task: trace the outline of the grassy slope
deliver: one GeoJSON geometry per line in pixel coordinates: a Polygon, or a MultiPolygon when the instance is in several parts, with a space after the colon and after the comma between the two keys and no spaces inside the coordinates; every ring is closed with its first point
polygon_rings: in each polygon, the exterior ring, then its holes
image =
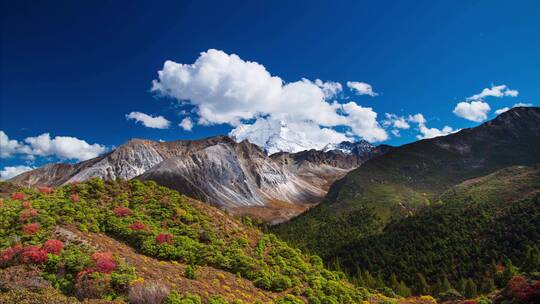
{"type": "MultiPolygon", "coordinates": [[[[50,255],[47,264],[35,263],[44,276],[65,293],[82,297],[83,285],[107,281],[105,291],[97,296],[112,299],[124,299],[132,285],[141,282],[141,278],[169,286],[173,290],[198,294],[203,300],[218,295],[229,301],[238,300],[248,302],[276,300],[293,294],[300,300],[312,303],[357,303],[363,300],[380,300],[381,296],[373,294],[364,289],[354,287],[345,281],[342,274],[325,270],[319,257],[306,255],[279,240],[237,220],[217,209],[182,196],[176,192],[149,182],[134,181],[124,182],[105,182],[95,179],[88,182],[60,187],[48,194],[29,189],[24,189],[25,199],[19,200],[4,197],[1,205],[0,222],[0,250],[18,243],[26,246],[31,244],[41,246],[46,239],[57,238],[69,244],[58,257],[50,255]],[[96,272],[83,276],[85,270],[99,267],[88,257],[98,251],[109,251],[115,254],[116,270],[111,274],[96,272]],[[23,228],[30,223],[39,223],[39,231],[33,234],[22,233],[23,228]],[[173,243],[157,244],[158,234],[171,234],[173,243]],[[28,209],[36,210],[38,215],[22,221],[21,216],[28,209]],[[129,208],[129,214],[122,216],[116,215],[117,207],[129,208]],[[131,225],[138,222],[143,224],[143,230],[132,230],[131,225]],[[186,273],[186,268],[195,269],[195,278],[186,273]]],[[[17,265],[21,259],[16,257],[0,265],[0,274],[17,265]]],[[[1,188],[6,189],[10,186],[3,184],[1,188]]]]}

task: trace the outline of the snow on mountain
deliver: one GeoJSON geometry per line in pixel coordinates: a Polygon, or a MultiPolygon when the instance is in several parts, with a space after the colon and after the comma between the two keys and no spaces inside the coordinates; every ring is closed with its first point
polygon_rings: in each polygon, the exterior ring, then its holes
{"type": "Polygon", "coordinates": [[[359,154],[371,152],[375,147],[375,146],[368,142],[364,140],[360,140],[359,142],[354,142],[344,141],[340,143],[336,144],[332,143],[326,145],[322,150],[323,152],[333,151],[337,150],[347,154],[359,154]]]}
{"type": "Polygon", "coordinates": [[[319,126],[305,122],[286,122],[280,119],[268,118],[261,118],[256,120],[253,124],[243,124],[232,130],[228,135],[233,139],[238,142],[245,140],[260,147],[270,155],[279,152],[287,152],[294,153],[312,149],[321,150],[329,144],[338,144],[344,141],[353,140],[344,135],[327,128],[320,128],[319,126]]]}

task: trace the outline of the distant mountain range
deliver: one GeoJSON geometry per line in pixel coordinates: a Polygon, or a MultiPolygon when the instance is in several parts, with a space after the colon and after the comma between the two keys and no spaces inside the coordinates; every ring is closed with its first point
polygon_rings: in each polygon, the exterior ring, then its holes
{"type": "Polygon", "coordinates": [[[323,151],[310,150],[297,153],[279,153],[268,156],[261,148],[247,141],[237,142],[226,136],[220,136],[192,141],[157,142],[148,140],[135,139],[102,156],[75,164],[50,164],[14,177],[10,181],[23,186],[57,186],[74,182],[84,181],[95,177],[112,180],[137,178],[145,180],[152,180],[190,196],[239,213],[246,212],[256,216],[262,211],[261,217],[272,222],[282,221],[303,211],[324,196],[331,184],[371,157],[383,153],[389,149],[385,146],[376,147],[364,141],[357,143],[342,143],[334,149],[329,147],[323,151]]]}

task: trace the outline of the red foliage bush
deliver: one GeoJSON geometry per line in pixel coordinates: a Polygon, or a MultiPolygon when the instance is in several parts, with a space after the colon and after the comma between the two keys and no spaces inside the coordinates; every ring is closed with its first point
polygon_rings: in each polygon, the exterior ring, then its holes
{"type": "Polygon", "coordinates": [[[72,202],[76,202],[74,203],[80,202],[80,196],[77,194],[72,194],[71,197],[70,196],[72,202]]]}
{"type": "Polygon", "coordinates": [[[507,288],[515,298],[517,298],[521,302],[528,302],[534,298],[540,298],[540,281],[534,281],[529,284],[524,276],[517,275],[513,277],[509,280],[507,284],[507,288]]]}
{"type": "Polygon", "coordinates": [[[29,201],[25,201],[22,203],[22,207],[26,209],[30,208],[32,207],[32,203],[29,201]]]}
{"type": "Polygon", "coordinates": [[[135,230],[133,231],[144,230],[145,228],[145,227],[144,223],[143,223],[139,221],[136,222],[131,225],[130,224],[130,229],[135,230]]]}
{"type": "Polygon", "coordinates": [[[20,222],[25,222],[39,215],[37,210],[32,208],[28,208],[20,212],[19,217],[20,222]]]}
{"type": "Polygon", "coordinates": [[[171,234],[160,234],[156,236],[156,242],[159,244],[167,243],[171,245],[173,243],[173,239],[171,234]]]}
{"type": "Polygon", "coordinates": [[[76,277],[77,281],[80,281],[83,277],[87,275],[95,272],[96,270],[93,268],[86,268],[88,269],[84,269],[79,272],[76,277]]]}
{"type": "Polygon", "coordinates": [[[460,304],[474,304],[478,303],[474,300],[463,300],[465,301],[461,301],[460,304]]]}
{"type": "Polygon", "coordinates": [[[1,209],[4,205],[4,199],[2,198],[0,198],[0,207],[1,209]]]}
{"type": "Polygon", "coordinates": [[[97,252],[93,254],[92,253],[91,259],[96,263],[97,261],[102,259],[113,260],[113,256],[111,252],[97,252]]]}
{"type": "Polygon", "coordinates": [[[98,272],[105,273],[112,273],[116,268],[116,264],[114,261],[106,259],[101,259],[96,262],[96,268],[98,272]]]}
{"type": "Polygon", "coordinates": [[[16,246],[9,247],[1,251],[0,252],[0,266],[4,266],[9,264],[9,263],[13,261],[16,255],[19,254],[22,249],[23,248],[19,245],[14,245],[16,246]]]}
{"type": "Polygon", "coordinates": [[[116,217],[123,217],[132,215],[132,210],[126,207],[117,207],[114,209],[114,213],[116,217]]]}
{"type": "Polygon", "coordinates": [[[26,224],[22,229],[23,233],[24,233],[28,235],[34,234],[38,232],[39,230],[39,224],[37,223],[29,223],[31,224],[26,224]]]}
{"type": "Polygon", "coordinates": [[[12,194],[11,197],[14,200],[24,200],[26,197],[24,193],[20,192],[16,192],[12,194]]]}
{"type": "Polygon", "coordinates": [[[96,266],[96,270],[102,273],[109,273],[113,272],[116,268],[116,264],[114,261],[113,256],[111,252],[96,252],[98,253],[94,253],[91,257],[94,262],[96,266]]]}
{"type": "Polygon", "coordinates": [[[45,187],[45,186],[43,187],[39,187],[38,190],[43,194],[49,194],[53,192],[53,188],[49,187],[45,187]]]}
{"type": "Polygon", "coordinates": [[[57,255],[61,252],[64,247],[64,246],[63,242],[55,239],[50,239],[45,242],[43,247],[46,252],[49,253],[57,255]]]}
{"type": "Polygon", "coordinates": [[[47,262],[47,253],[43,248],[42,250],[39,246],[30,245],[22,249],[20,256],[20,261],[25,264],[41,264],[47,262]]]}

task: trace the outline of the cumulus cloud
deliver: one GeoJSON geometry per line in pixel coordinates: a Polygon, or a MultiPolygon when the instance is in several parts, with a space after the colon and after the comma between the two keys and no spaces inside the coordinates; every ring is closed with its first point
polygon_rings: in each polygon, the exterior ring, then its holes
{"type": "Polygon", "coordinates": [[[388,127],[392,127],[398,129],[407,129],[411,128],[405,117],[399,116],[395,114],[389,113],[385,113],[385,118],[382,123],[383,123],[383,126],[388,127]]]}
{"type": "Polygon", "coordinates": [[[443,136],[459,131],[460,130],[455,130],[449,126],[445,126],[441,129],[435,128],[431,128],[427,127],[425,118],[422,113],[418,113],[413,115],[409,115],[407,120],[412,123],[416,123],[418,126],[418,131],[421,133],[415,137],[418,139],[427,139],[436,137],[443,136]]]}
{"type": "Polygon", "coordinates": [[[152,116],[144,113],[138,112],[132,112],[126,115],[126,119],[130,120],[134,120],[141,123],[145,126],[149,128],[166,129],[170,126],[170,122],[162,116],[152,116]]]}
{"type": "Polygon", "coordinates": [[[0,130],[0,158],[6,158],[10,157],[15,154],[19,153],[24,149],[24,145],[17,141],[18,140],[9,139],[8,135],[3,131],[0,130]]]}
{"type": "Polygon", "coordinates": [[[374,92],[372,86],[369,84],[362,82],[353,81],[349,81],[348,80],[347,85],[350,89],[358,95],[368,95],[373,97],[379,95],[378,93],[374,92]]]}
{"type": "Polygon", "coordinates": [[[510,89],[507,85],[501,84],[503,85],[492,85],[491,88],[484,88],[481,93],[473,95],[473,96],[467,98],[468,101],[474,100],[478,100],[483,99],[483,98],[492,96],[493,97],[502,97],[506,96],[513,97],[517,97],[519,93],[517,90],[510,89]]]}
{"type": "Polygon", "coordinates": [[[364,108],[352,102],[345,105],[330,100],[342,91],[342,85],[336,82],[304,79],[294,82],[287,83],[277,76],[272,76],[263,65],[256,62],[246,61],[234,54],[228,54],[222,51],[211,49],[201,53],[198,59],[192,64],[183,64],[170,61],[165,62],[162,70],[158,71],[158,79],[153,81],[152,91],[164,96],[171,97],[194,106],[194,112],[198,117],[197,123],[203,125],[228,124],[234,127],[246,126],[246,121],[254,121],[262,117],[292,125],[304,124],[316,127],[321,130],[341,126],[347,127],[356,135],[372,141],[383,140],[387,138],[385,130],[380,127],[376,120],[377,114],[370,108],[364,108]],[[358,119],[369,119],[366,121],[358,121],[358,119]]]}
{"type": "Polygon", "coordinates": [[[342,86],[339,82],[335,82],[331,81],[325,82],[319,79],[316,79],[314,83],[320,88],[322,89],[324,94],[326,98],[332,98],[334,97],[341,92],[342,92],[342,86]]]}
{"type": "Polygon", "coordinates": [[[107,150],[104,146],[97,144],[89,144],[85,141],[74,137],[62,136],[58,136],[51,138],[49,133],[45,133],[36,137],[29,137],[24,140],[30,149],[29,154],[36,156],[55,156],[61,159],[72,159],[81,161],[96,157],[107,150]]]}
{"type": "Polygon", "coordinates": [[[193,123],[190,117],[186,117],[180,122],[179,126],[186,131],[191,131],[193,127],[193,123]]]}
{"type": "Polygon", "coordinates": [[[353,102],[350,102],[343,105],[344,112],[348,115],[349,125],[353,133],[360,136],[366,140],[372,142],[383,141],[389,138],[386,132],[380,125],[377,121],[377,113],[373,111],[373,109],[369,107],[363,107],[353,102]]]}
{"type": "Polygon", "coordinates": [[[453,113],[458,116],[471,121],[478,122],[484,121],[487,117],[487,113],[491,110],[490,106],[486,102],[478,100],[480,101],[462,102],[458,103],[454,109],[453,113]]]}
{"type": "Polygon", "coordinates": [[[0,171],[0,180],[6,180],[11,178],[28,171],[35,169],[35,167],[20,165],[18,166],[9,166],[5,167],[1,170],[0,171]]]}
{"type": "Polygon", "coordinates": [[[35,137],[28,137],[22,142],[15,140],[9,139],[8,135],[4,132],[0,130],[0,147],[2,147],[0,155],[4,158],[12,156],[16,154],[22,155],[32,160],[36,156],[55,156],[61,159],[72,159],[81,161],[96,157],[107,150],[104,146],[97,144],[89,144],[85,141],[74,137],[58,136],[51,138],[49,133],[45,133],[35,137]]]}
{"type": "Polygon", "coordinates": [[[511,108],[518,107],[529,107],[534,105],[530,103],[517,103],[510,107],[506,107],[496,110],[495,113],[497,115],[499,115],[511,109],[511,108]]]}

